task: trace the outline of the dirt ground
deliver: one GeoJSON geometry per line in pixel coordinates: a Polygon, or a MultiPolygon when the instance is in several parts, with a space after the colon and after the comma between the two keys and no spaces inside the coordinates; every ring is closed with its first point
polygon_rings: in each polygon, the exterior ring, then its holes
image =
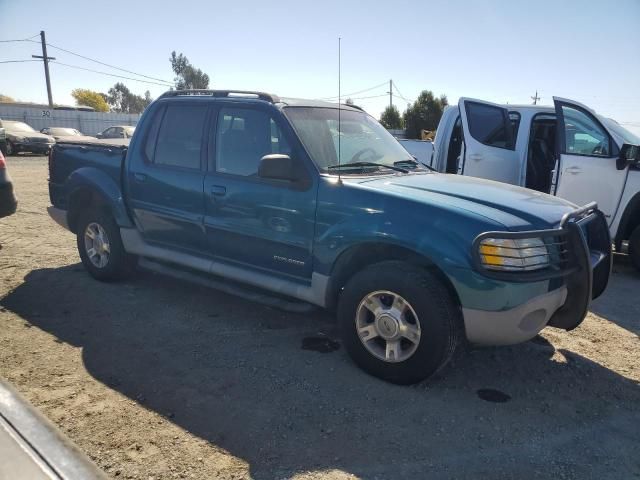
{"type": "Polygon", "coordinates": [[[393,386],[363,374],[350,361],[342,348],[326,353],[301,348],[305,338],[323,333],[335,339],[335,327],[327,313],[289,314],[213,290],[150,273],[142,273],[122,284],[102,284],[91,279],[79,263],[74,236],[55,225],[48,217],[47,168],[46,157],[9,157],[8,162],[20,201],[18,214],[0,221],[0,375],[9,381],[113,478],[282,479],[513,478],[640,479],[640,277],[620,255],[608,291],[592,305],[592,314],[572,333],[549,328],[532,341],[518,346],[473,350],[435,380],[410,387],[393,386]],[[498,390],[481,395],[480,389],[498,390]]]}

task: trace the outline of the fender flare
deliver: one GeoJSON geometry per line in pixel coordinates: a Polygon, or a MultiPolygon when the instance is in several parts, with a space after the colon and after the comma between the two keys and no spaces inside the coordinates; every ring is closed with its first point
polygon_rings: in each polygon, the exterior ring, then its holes
{"type": "Polygon", "coordinates": [[[627,204],[619,222],[615,237],[616,250],[619,248],[623,240],[627,240],[631,234],[632,231],[635,226],[640,225],[640,192],[637,192],[630,200],[627,204]]]}
{"type": "Polygon", "coordinates": [[[66,182],[66,188],[69,193],[69,209],[67,213],[68,222],[73,231],[74,225],[74,217],[79,213],[75,210],[73,198],[81,192],[87,192],[91,194],[93,204],[97,203],[106,206],[112,214],[117,224],[121,227],[129,228],[133,227],[133,223],[128,213],[120,186],[109,175],[94,167],[83,167],[74,171],[68,178],[66,182]]]}

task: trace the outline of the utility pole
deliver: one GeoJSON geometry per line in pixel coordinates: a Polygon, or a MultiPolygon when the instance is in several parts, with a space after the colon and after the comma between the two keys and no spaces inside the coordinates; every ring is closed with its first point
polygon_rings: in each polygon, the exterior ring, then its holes
{"type": "Polygon", "coordinates": [[[530,97],[533,101],[533,105],[537,105],[537,101],[540,100],[540,96],[539,98],[538,93],[536,89],[535,96],[531,97],[530,97]]]}
{"type": "Polygon", "coordinates": [[[390,97],[390,101],[389,105],[391,109],[393,105],[393,92],[392,81],[390,78],[389,85],[389,93],[388,91],[390,97]]]}
{"type": "Polygon", "coordinates": [[[47,54],[45,32],[41,30],[40,34],[41,38],[42,52],[42,56],[32,55],[33,59],[34,58],[42,59],[44,64],[45,75],[47,90],[49,107],[53,108],[52,94],[48,61],[57,59],[54,57],[48,57],[47,54]]]}

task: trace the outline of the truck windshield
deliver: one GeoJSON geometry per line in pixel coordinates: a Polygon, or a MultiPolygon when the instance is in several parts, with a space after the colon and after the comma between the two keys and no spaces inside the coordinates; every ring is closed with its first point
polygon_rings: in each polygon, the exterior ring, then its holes
{"type": "Polygon", "coordinates": [[[30,126],[24,123],[20,122],[12,122],[9,121],[5,122],[6,131],[7,130],[15,132],[35,132],[35,130],[30,126]]]}
{"type": "Polygon", "coordinates": [[[622,126],[614,120],[604,117],[598,116],[605,126],[622,138],[625,143],[636,145],[640,145],[640,137],[634,134],[622,126]]]}
{"type": "MultiPolygon", "coordinates": [[[[362,169],[371,170],[372,166],[365,166],[364,163],[373,163],[385,166],[394,167],[395,163],[414,160],[411,156],[386,129],[368,114],[351,110],[342,110],[340,114],[340,134],[338,132],[338,108],[310,107],[286,107],[284,111],[297,133],[312,159],[322,172],[337,173],[334,168],[327,168],[339,163],[344,164],[362,163],[362,169]],[[338,157],[338,139],[340,135],[340,163],[338,157]]],[[[384,169],[385,173],[394,171],[384,169]]],[[[341,173],[349,173],[346,169],[341,173]]]]}

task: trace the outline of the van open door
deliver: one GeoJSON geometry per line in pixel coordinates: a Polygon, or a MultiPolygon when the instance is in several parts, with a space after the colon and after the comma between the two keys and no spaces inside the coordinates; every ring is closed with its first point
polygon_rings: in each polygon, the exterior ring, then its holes
{"type": "Polygon", "coordinates": [[[515,150],[515,143],[517,132],[513,131],[508,110],[502,106],[488,102],[466,98],[461,98],[458,103],[461,118],[464,138],[464,147],[458,172],[464,175],[485,178],[516,185],[520,185],[521,171],[522,167],[520,158],[515,150]]]}
{"type": "Polygon", "coordinates": [[[603,124],[592,110],[578,102],[553,96],[557,119],[556,164],[554,175],[556,183],[555,194],[581,206],[595,200],[600,210],[604,213],[609,225],[613,222],[625,185],[628,168],[618,169],[619,146],[603,124]]]}

